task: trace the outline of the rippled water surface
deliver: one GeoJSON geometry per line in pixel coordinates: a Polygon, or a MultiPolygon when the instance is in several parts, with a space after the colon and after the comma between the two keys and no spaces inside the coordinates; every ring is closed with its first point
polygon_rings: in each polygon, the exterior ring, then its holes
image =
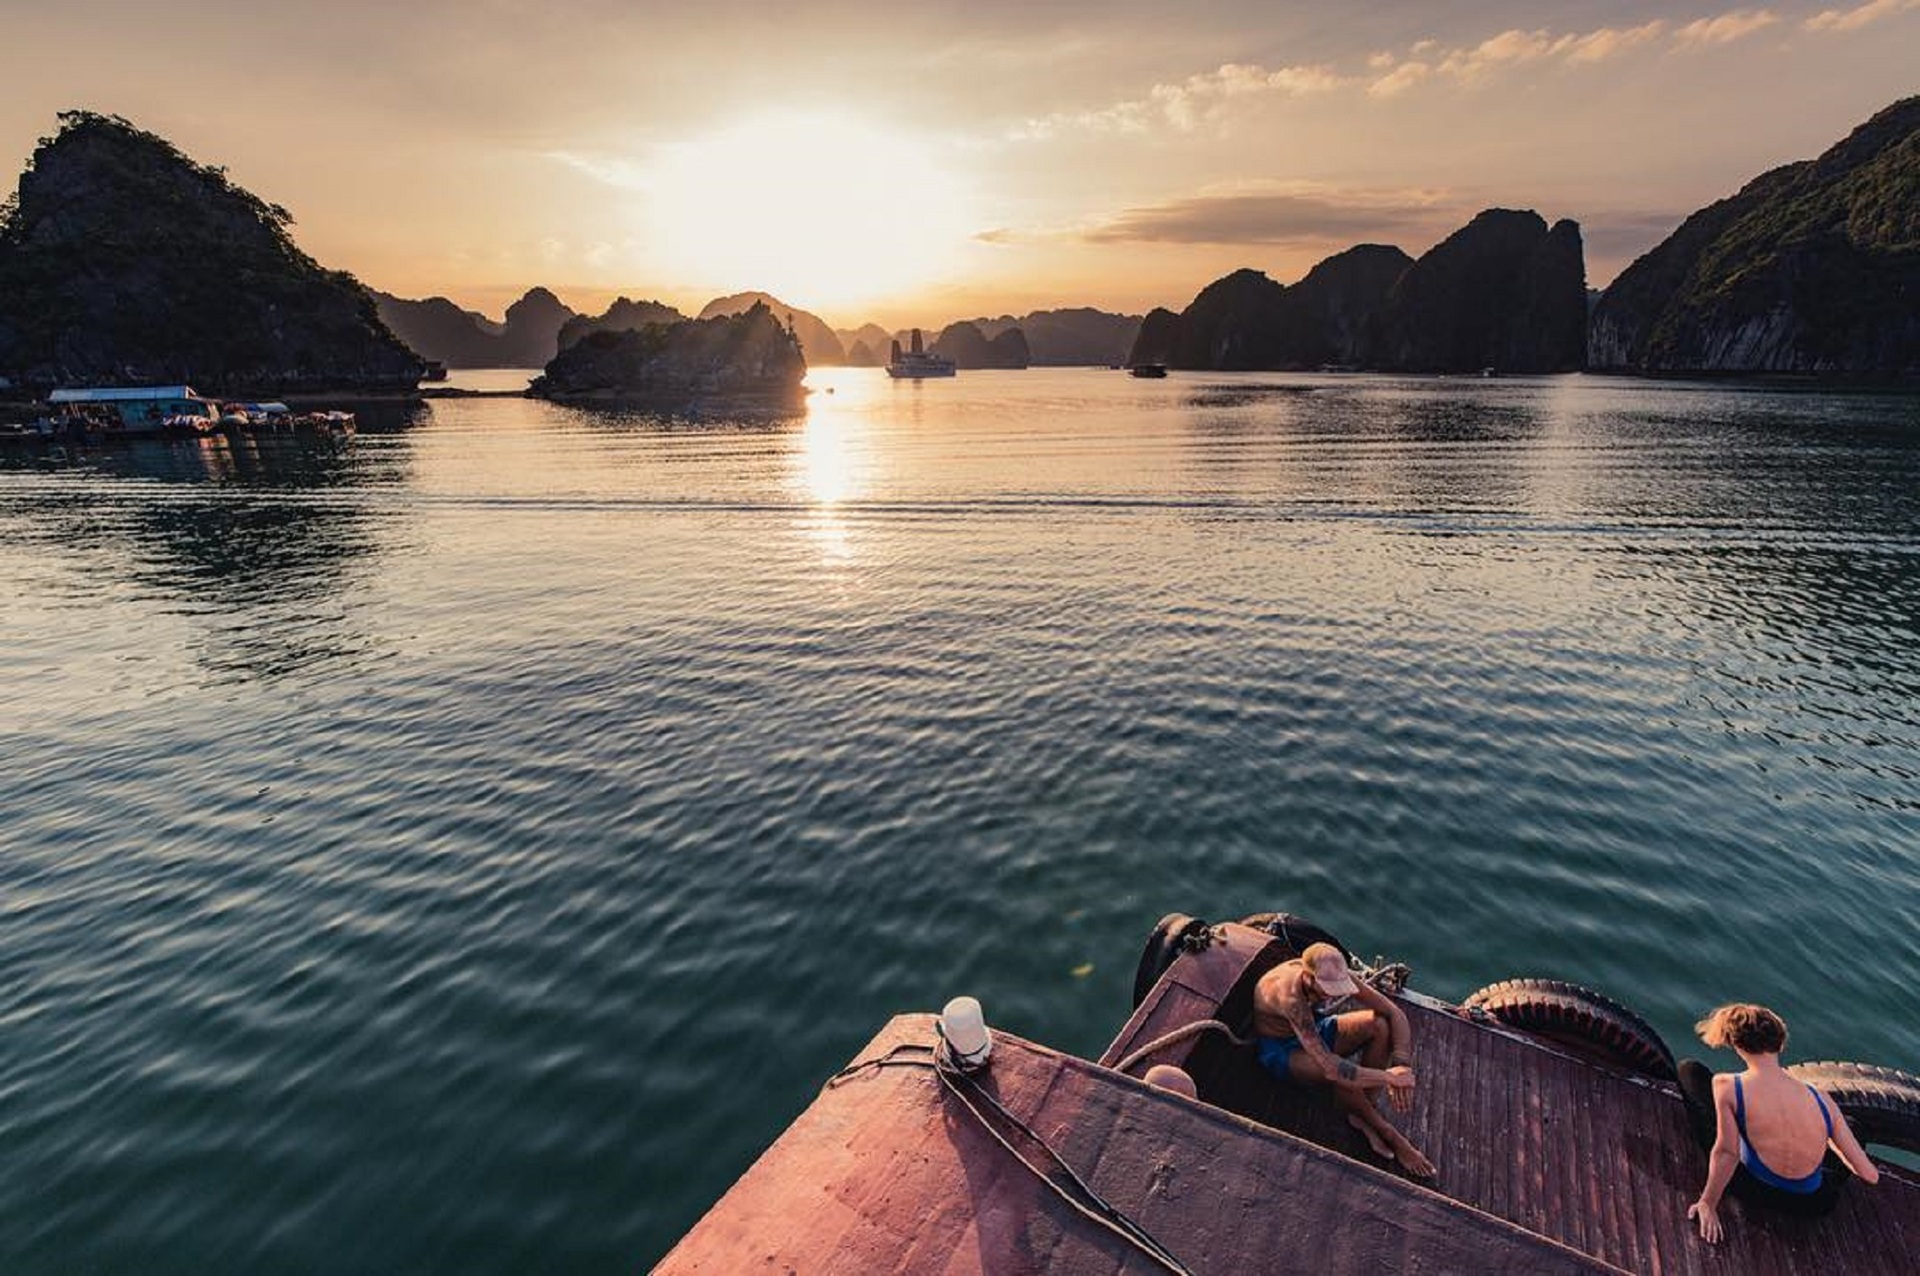
{"type": "Polygon", "coordinates": [[[1292,909],[1416,968],[1416,987],[1451,998],[1517,973],[1577,979],[1639,1007],[1677,1044],[1698,1010],[1735,995],[1782,1008],[1799,1054],[1920,1066],[1920,400],[1572,378],[1472,381],[1242,376],[1136,381],[1100,370],[975,373],[923,386],[830,369],[799,418],[603,415],[512,399],[437,400],[413,428],[354,437],[137,445],[52,466],[0,452],[0,1172],[0,1271],[634,1271],[657,1259],[888,1016],[970,991],[1011,1031],[1096,1054],[1123,1021],[1136,952],[1159,915],[1292,909]]]}

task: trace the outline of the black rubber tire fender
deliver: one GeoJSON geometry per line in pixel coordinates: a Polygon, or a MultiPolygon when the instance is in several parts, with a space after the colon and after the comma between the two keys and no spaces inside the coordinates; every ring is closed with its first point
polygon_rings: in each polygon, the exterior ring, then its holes
{"type": "Polygon", "coordinates": [[[1162,918],[1150,935],[1137,965],[1133,991],[1132,1005],[1137,1008],[1165,972],[1201,933],[1210,930],[1210,924],[1182,913],[1171,913],[1162,918]]]}
{"type": "Polygon", "coordinates": [[[1552,979],[1518,978],[1492,984],[1474,993],[1462,1004],[1464,1009],[1484,1012],[1502,1024],[1555,1043],[1584,1058],[1657,1079],[1672,1080],[1677,1076],[1674,1055],[1655,1029],[1638,1014],[1609,997],[1575,984],[1552,979]]]}
{"type": "Polygon", "coordinates": [[[1281,940],[1288,958],[1298,957],[1306,947],[1319,942],[1328,943],[1339,949],[1345,959],[1352,960],[1352,952],[1330,932],[1308,920],[1288,912],[1262,912],[1240,919],[1239,924],[1262,931],[1281,940]]]}
{"type": "Polygon", "coordinates": [[[1920,1077],[1892,1068],[1850,1062],[1816,1061],[1790,1065],[1787,1070],[1796,1077],[1823,1090],[1844,1113],[1857,1138],[1863,1143],[1874,1143],[1920,1154],[1920,1077]]]}

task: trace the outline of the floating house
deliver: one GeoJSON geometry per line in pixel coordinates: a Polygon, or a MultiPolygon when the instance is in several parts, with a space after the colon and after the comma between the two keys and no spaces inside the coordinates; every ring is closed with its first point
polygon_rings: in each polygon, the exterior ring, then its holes
{"type": "Polygon", "coordinates": [[[165,386],[72,388],[55,389],[48,396],[48,403],[56,408],[102,419],[110,418],[126,433],[158,433],[181,428],[183,423],[204,421],[209,428],[217,423],[220,415],[218,405],[202,397],[188,385],[165,386]]]}

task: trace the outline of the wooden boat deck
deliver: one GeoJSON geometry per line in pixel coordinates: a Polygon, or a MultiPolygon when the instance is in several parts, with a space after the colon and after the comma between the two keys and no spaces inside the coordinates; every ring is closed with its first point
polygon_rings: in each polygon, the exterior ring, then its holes
{"type": "MultiPolygon", "coordinates": [[[[1920,1272],[1920,1177],[1886,1165],[1878,1186],[1850,1185],[1834,1214],[1823,1220],[1794,1220],[1727,1201],[1720,1207],[1728,1236],[1718,1247],[1704,1244],[1684,1212],[1705,1179],[1706,1157],[1691,1140],[1677,1090],[1582,1061],[1522,1035],[1471,1021],[1426,998],[1401,997],[1414,1029],[1420,1090],[1415,1112],[1395,1120],[1439,1167],[1438,1192],[1630,1272],[1749,1274],[1843,1272],[1860,1275],[1920,1272]]],[[[1110,1065],[1185,1023],[1217,1017],[1245,1036],[1250,1021],[1252,984],[1282,956],[1262,933],[1228,925],[1212,949],[1182,956],[1153,989],[1101,1061],[1110,1065]]],[[[1377,1160],[1322,1095],[1275,1084],[1245,1049],[1212,1032],[1180,1043],[1137,1064],[1178,1063],[1193,1074],[1202,1099],[1357,1158],[1377,1160]]]]}
{"type": "MultiPolygon", "coordinates": [[[[1145,1228],[1195,1273],[1606,1273],[1614,1270],[1548,1240],[1303,1140],[1262,1129],[1250,1121],[1005,1034],[997,1034],[993,1059],[979,1083],[1050,1143],[1095,1190],[1145,1228]]],[[[1164,1269],[1051,1194],[975,1121],[926,1066],[870,1068],[826,1089],[655,1269],[665,1273],[1065,1273],[1150,1273],[1164,1269]]],[[[902,1016],[893,1020],[856,1060],[877,1060],[899,1045],[932,1047],[932,1017],[902,1016]]],[[[1041,1159],[1015,1136],[1024,1156],[1041,1159]]]]}
{"type": "MultiPolygon", "coordinates": [[[[977,1080],[1093,1187],[1195,1273],[1510,1272],[1895,1275],[1920,1271],[1920,1176],[1885,1165],[1879,1186],[1850,1185],[1834,1215],[1822,1220],[1789,1220],[1725,1202],[1726,1242],[1707,1246],[1684,1214],[1706,1171],[1675,1088],[1600,1067],[1417,995],[1400,998],[1414,1022],[1421,1089],[1416,1110],[1398,1121],[1441,1167],[1431,1190],[1379,1165],[1324,1096],[1272,1083],[1245,1048],[1211,1032],[1177,1042],[1132,1067],[1179,1062],[1197,1080],[1200,1102],[1154,1088],[1115,1069],[1124,1058],[1186,1024],[1218,1018],[1245,1034],[1254,982],[1282,956],[1264,933],[1226,924],[1205,951],[1183,954],[1160,979],[1097,1064],[998,1033],[992,1064],[977,1080]]],[[[1062,1200],[1013,1156],[1016,1149],[1056,1183],[1067,1178],[1020,1129],[992,1111],[977,1119],[931,1068],[932,1017],[903,1015],[889,1024],[855,1062],[897,1061],[846,1073],[820,1096],[659,1265],[665,1273],[1147,1273],[1163,1267],[1062,1200]]]]}

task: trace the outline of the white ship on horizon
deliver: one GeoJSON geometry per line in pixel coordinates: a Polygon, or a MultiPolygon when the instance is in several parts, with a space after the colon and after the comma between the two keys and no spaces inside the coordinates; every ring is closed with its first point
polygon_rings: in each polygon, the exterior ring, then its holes
{"type": "Polygon", "coordinates": [[[956,375],[957,365],[952,358],[928,352],[923,348],[921,329],[911,329],[909,350],[903,352],[897,339],[892,342],[887,372],[890,377],[916,379],[935,377],[951,377],[956,375]]]}

